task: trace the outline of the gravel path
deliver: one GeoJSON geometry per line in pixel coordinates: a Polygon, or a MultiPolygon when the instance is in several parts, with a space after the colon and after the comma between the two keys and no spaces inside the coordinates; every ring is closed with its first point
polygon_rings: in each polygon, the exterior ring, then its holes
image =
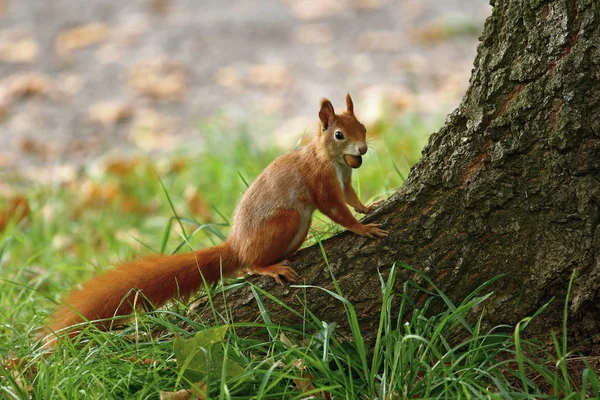
{"type": "Polygon", "coordinates": [[[314,127],[319,98],[328,97],[341,106],[346,91],[352,92],[357,108],[367,120],[376,117],[383,99],[399,110],[410,109],[433,114],[446,113],[454,109],[465,91],[483,21],[492,9],[483,0],[350,0],[232,0],[124,0],[0,0],[0,171],[32,171],[69,164],[80,164],[107,154],[158,153],[181,147],[201,149],[203,133],[197,122],[219,116],[227,120],[248,121],[250,132],[258,136],[295,141],[298,133],[314,127]],[[275,122],[273,132],[265,132],[264,116],[275,122]]]}

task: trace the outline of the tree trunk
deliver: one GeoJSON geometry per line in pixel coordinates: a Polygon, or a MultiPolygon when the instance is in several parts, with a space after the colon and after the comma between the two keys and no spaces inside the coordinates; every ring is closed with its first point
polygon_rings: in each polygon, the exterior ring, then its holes
{"type": "MultiPolygon", "coordinates": [[[[338,280],[344,295],[354,304],[366,339],[371,340],[376,333],[381,299],[381,288],[378,271],[385,275],[394,263],[403,262],[425,273],[454,301],[459,302],[482,283],[500,274],[507,274],[494,285],[495,294],[487,301],[485,317],[490,324],[515,323],[555,297],[549,308],[537,321],[545,327],[558,325],[570,275],[575,269],[576,277],[570,303],[570,326],[579,337],[597,334],[600,323],[598,316],[600,277],[600,2],[596,0],[497,0],[483,31],[468,90],[459,108],[449,116],[444,128],[432,135],[420,161],[412,170],[407,180],[378,213],[368,219],[382,224],[391,231],[388,239],[373,241],[344,232],[323,243],[333,274],[338,280]]],[[[293,308],[301,310],[300,299],[322,320],[346,325],[346,314],[343,305],[319,289],[281,288],[266,278],[250,277],[252,282],[293,308]]],[[[298,253],[291,262],[307,284],[333,289],[330,276],[319,247],[313,246],[298,253]]],[[[246,287],[226,299],[235,322],[259,319],[259,308],[246,287]]],[[[274,322],[290,323],[298,320],[291,314],[267,301],[274,322]]],[[[396,283],[399,292],[405,279],[420,280],[416,274],[401,270],[396,283]]]]}

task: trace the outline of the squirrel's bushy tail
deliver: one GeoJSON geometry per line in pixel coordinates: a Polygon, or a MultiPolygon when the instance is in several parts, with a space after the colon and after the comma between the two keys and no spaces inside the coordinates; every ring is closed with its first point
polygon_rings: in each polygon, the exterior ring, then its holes
{"type": "MultiPolygon", "coordinates": [[[[57,333],[63,329],[86,320],[91,321],[108,319],[115,316],[130,314],[136,306],[149,303],[158,307],[171,298],[179,297],[186,298],[202,287],[205,281],[209,284],[216,282],[222,276],[228,276],[240,268],[239,262],[227,242],[210,248],[182,254],[166,255],[156,255],[129,261],[86,282],[79,288],[72,290],[64,300],[62,305],[51,318],[46,330],[46,334],[57,333]]],[[[110,328],[110,321],[99,321],[94,324],[104,328],[110,328]]]]}

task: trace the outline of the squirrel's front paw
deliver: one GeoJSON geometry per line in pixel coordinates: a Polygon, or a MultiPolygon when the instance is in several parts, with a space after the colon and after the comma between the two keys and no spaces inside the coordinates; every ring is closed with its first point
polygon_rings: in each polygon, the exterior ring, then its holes
{"type": "Polygon", "coordinates": [[[384,199],[382,199],[370,203],[370,204],[361,208],[356,208],[355,210],[360,213],[367,214],[367,215],[373,213],[384,201],[384,199]]]}
{"type": "Polygon", "coordinates": [[[370,224],[363,225],[363,229],[361,233],[361,235],[372,239],[377,239],[384,238],[388,236],[388,231],[381,229],[382,224],[372,224],[374,223],[370,224]]]}

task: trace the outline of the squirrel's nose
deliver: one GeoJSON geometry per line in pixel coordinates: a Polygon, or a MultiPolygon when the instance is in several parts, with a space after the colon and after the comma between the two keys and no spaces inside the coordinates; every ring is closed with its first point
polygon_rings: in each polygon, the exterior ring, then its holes
{"type": "Polygon", "coordinates": [[[368,148],[366,144],[359,146],[358,148],[360,155],[364,155],[367,151],[368,148]]]}

